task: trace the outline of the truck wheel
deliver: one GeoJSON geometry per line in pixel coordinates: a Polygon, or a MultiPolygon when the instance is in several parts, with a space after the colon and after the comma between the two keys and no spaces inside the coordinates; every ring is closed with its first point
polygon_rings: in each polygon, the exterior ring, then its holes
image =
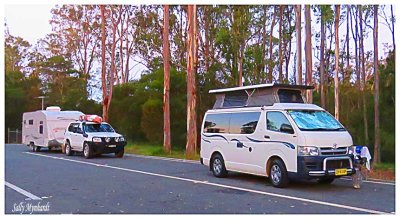
{"type": "Polygon", "coordinates": [[[224,162],[224,160],[220,154],[216,154],[215,156],[214,154],[211,164],[211,169],[213,173],[214,176],[220,178],[226,177],[228,172],[227,171],[224,162]]]}
{"type": "Polygon", "coordinates": [[[124,154],[124,147],[123,149],[119,150],[121,151],[115,152],[115,156],[118,158],[122,158],[124,154]]]}
{"type": "Polygon", "coordinates": [[[282,188],[287,186],[289,182],[288,177],[287,171],[285,166],[283,162],[279,159],[275,159],[272,163],[270,167],[270,172],[269,177],[271,182],[274,187],[282,188]]]}
{"type": "Polygon", "coordinates": [[[68,140],[65,144],[65,152],[66,156],[72,156],[73,154],[73,152],[70,144],[68,140]]]}
{"type": "Polygon", "coordinates": [[[336,179],[332,177],[328,177],[330,178],[321,178],[317,180],[318,183],[323,184],[330,184],[336,179]]]}
{"type": "Polygon", "coordinates": [[[83,150],[84,156],[87,160],[88,159],[93,157],[93,153],[92,149],[89,145],[89,144],[85,142],[84,145],[83,150]]]}

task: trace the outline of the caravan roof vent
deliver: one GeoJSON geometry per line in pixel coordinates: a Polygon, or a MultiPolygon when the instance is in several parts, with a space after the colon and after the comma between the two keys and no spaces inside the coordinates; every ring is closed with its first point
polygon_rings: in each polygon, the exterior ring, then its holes
{"type": "Polygon", "coordinates": [[[50,106],[46,108],[46,111],[61,111],[61,108],[57,106],[50,106]]]}

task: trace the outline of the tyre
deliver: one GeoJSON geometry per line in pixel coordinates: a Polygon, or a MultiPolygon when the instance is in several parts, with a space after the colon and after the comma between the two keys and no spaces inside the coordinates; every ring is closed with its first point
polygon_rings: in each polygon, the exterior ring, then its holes
{"type": "Polygon", "coordinates": [[[84,145],[83,149],[83,153],[85,158],[88,159],[93,157],[93,151],[89,144],[85,142],[84,145]]]}
{"type": "Polygon", "coordinates": [[[31,147],[32,147],[32,151],[35,152],[40,152],[41,147],[34,145],[34,143],[30,143],[31,147]]]}
{"type": "Polygon", "coordinates": [[[69,141],[68,140],[65,144],[65,152],[66,156],[72,156],[73,154],[72,148],[69,141]]]}
{"type": "Polygon", "coordinates": [[[214,176],[220,178],[226,177],[228,173],[225,166],[223,157],[219,154],[217,154],[213,156],[211,163],[211,169],[213,173],[214,176]]]}
{"type": "Polygon", "coordinates": [[[287,171],[285,166],[282,160],[278,159],[275,159],[272,163],[270,167],[269,176],[271,184],[275,187],[282,188],[287,186],[289,182],[287,171]]]}
{"type": "Polygon", "coordinates": [[[124,155],[124,147],[123,149],[119,150],[121,151],[115,152],[115,156],[118,158],[122,158],[124,155]]]}
{"type": "Polygon", "coordinates": [[[330,178],[321,178],[317,180],[318,183],[323,184],[330,184],[336,179],[332,177],[328,177],[330,178]]]}

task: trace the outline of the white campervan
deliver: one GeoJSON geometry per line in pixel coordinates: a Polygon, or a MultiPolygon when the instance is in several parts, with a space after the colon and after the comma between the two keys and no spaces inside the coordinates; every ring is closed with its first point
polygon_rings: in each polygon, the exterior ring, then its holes
{"type": "Polygon", "coordinates": [[[63,145],[65,131],[71,122],[79,120],[79,117],[84,113],[77,111],[61,111],[60,107],[53,106],[51,107],[47,107],[46,110],[40,110],[32,112],[26,112],[23,114],[22,135],[22,142],[28,146],[31,147],[34,152],[40,151],[41,147],[54,148],[59,148],[63,145]]]}
{"type": "Polygon", "coordinates": [[[202,164],[207,165],[216,177],[225,177],[228,171],[233,171],[265,176],[269,177],[272,184],[277,187],[284,187],[288,185],[290,179],[298,178],[305,179],[317,178],[320,183],[330,183],[337,177],[354,174],[353,155],[349,154],[349,149],[353,145],[352,138],[345,128],[333,117],[322,108],[312,104],[305,103],[304,93],[313,87],[307,86],[271,84],[249,86],[215,90],[209,92],[217,95],[214,107],[206,112],[202,126],[200,155],[202,164]]]}

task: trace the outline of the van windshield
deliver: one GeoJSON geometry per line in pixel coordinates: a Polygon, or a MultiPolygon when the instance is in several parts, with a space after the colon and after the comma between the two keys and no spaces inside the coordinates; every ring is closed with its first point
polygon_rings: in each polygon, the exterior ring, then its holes
{"type": "Polygon", "coordinates": [[[300,130],[307,131],[345,131],[345,128],[333,117],[328,113],[324,111],[308,110],[288,110],[289,115],[291,116],[299,128],[300,130]]]}
{"type": "Polygon", "coordinates": [[[84,127],[84,131],[89,133],[94,132],[115,132],[113,128],[108,124],[85,124],[84,127]]]}

